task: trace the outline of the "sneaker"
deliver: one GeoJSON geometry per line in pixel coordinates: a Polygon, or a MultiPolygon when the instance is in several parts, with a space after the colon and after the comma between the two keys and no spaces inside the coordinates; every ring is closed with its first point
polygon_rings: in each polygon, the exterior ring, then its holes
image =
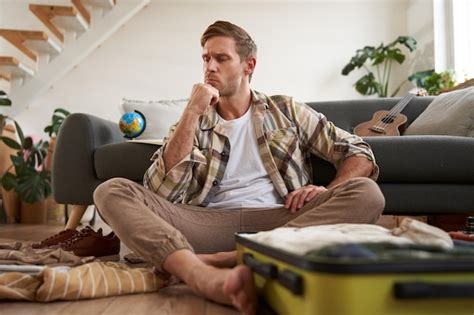
{"type": "Polygon", "coordinates": [[[41,241],[40,243],[36,243],[32,244],[32,248],[38,249],[45,248],[51,246],[56,245],[69,239],[73,238],[79,234],[80,232],[74,229],[66,229],[41,241]]]}
{"type": "Polygon", "coordinates": [[[59,247],[64,250],[73,252],[77,256],[83,257],[90,256],[94,256],[100,260],[112,260],[117,261],[119,260],[120,244],[119,238],[112,232],[107,235],[102,235],[102,230],[101,228],[96,232],[92,230],[88,233],[81,233],[75,237],[59,244],[59,247]]]}
{"type": "Polygon", "coordinates": [[[62,231],[45,239],[39,243],[36,243],[32,244],[32,248],[37,249],[45,248],[49,247],[53,247],[57,246],[61,243],[74,238],[81,234],[87,234],[93,232],[94,232],[94,230],[88,226],[87,226],[79,231],[78,231],[74,229],[67,229],[62,231]]]}

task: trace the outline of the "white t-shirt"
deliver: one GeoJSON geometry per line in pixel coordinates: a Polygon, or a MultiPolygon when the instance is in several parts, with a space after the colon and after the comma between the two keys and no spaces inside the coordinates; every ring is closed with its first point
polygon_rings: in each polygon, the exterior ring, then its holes
{"type": "Polygon", "coordinates": [[[250,108],[244,115],[236,119],[227,121],[220,117],[221,123],[224,128],[230,143],[230,150],[229,159],[221,182],[213,200],[206,206],[213,208],[258,208],[262,207],[269,208],[279,207],[283,206],[283,200],[277,192],[264,166],[259,153],[257,140],[252,121],[252,111],[250,108]]]}

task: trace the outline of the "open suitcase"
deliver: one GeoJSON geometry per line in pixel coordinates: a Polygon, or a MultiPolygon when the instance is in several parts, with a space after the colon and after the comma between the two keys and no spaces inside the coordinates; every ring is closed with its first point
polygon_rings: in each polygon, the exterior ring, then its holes
{"type": "Polygon", "coordinates": [[[427,314],[452,315],[457,314],[474,315],[474,256],[460,257],[440,260],[420,259],[409,261],[387,262],[380,263],[323,257],[319,258],[315,257],[307,258],[260,244],[245,237],[245,232],[236,235],[239,263],[248,265],[254,273],[254,279],[259,294],[271,308],[279,314],[350,315],[382,315],[393,314],[414,315],[427,314]]]}

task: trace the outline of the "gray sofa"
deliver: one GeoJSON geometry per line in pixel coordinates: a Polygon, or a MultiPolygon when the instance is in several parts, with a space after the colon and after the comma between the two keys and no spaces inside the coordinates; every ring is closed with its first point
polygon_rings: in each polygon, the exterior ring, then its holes
{"type": "MultiPolygon", "coordinates": [[[[399,137],[368,137],[364,139],[371,145],[380,168],[379,185],[386,198],[386,206],[384,214],[444,214],[474,212],[474,138],[447,136],[401,136],[399,137]]],[[[70,115],[64,122],[60,130],[54,157],[53,180],[53,190],[55,199],[60,203],[85,205],[93,204],[93,191],[102,182],[114,177],[123,177],[140,182],[145,171],[151,163],[150,158],[157,149],[157,145],[147,144],[127,143],[120,132],[116,122],[107,121],[91,115],[77,113],[70,115]]],[[[381,99],[320,102],[308,102],[311,107],[325,115],[338,126],[351,132],[357,124],[369,120],[376,110],[390,110],[399,99],[395,98],[381,99]]],[[[325,161],[313,156],[314,182],[323,185],[328,183],[335,174],[334,167],[325,161]]],[[[414,99],[403,111],[410,124],[429,104],[434,98],[425,97],[414,99]]]]}

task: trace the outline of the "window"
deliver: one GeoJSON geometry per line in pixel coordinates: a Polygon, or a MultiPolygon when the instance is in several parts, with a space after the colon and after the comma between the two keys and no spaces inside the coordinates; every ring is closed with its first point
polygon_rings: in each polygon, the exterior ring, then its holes
{"type": "Polygon", "coordinates": [[[474,1],[466,0],[435,0],[434,5],[434,26],[435,48],[435,65],[436,71],[442,71],[450,69],[454,69],[456,73],[457,81],[462,82],[466,79],[474,78],[474,21],[472,18],[474,15],[474,1]]]}

